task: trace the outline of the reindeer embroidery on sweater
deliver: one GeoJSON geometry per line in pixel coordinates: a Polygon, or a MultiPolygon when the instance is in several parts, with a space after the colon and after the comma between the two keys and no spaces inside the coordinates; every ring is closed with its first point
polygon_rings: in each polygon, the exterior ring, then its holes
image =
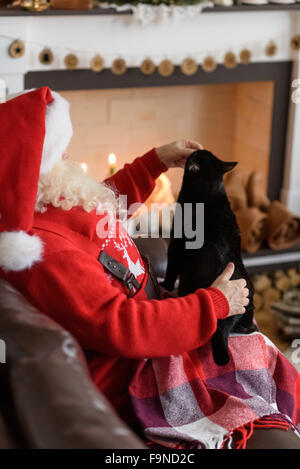
{"type": "Polygon", "coordinates": [[[139,259],[135,262],[133,262],[128,253],[127,246],[128,248],[128,242],[131,246],[133,244],[131,240],[129,241],[128,237],[120,236],[121,243],[117,243],[114,239],[114,244],[118,251],[123,252],[123,258],[126,259],[128,266],[129,270],[133,273],[136,278],[140,275],[145,273],[145,269],[144,268],[141,264],[139,259]]]}

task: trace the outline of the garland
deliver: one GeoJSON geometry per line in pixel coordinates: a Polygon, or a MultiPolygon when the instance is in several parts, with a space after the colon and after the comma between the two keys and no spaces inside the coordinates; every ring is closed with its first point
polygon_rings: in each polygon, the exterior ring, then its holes
{"type": "MultiPolygon", "coordinates": [[[[26,46],[29,44],[39,47],[38,60],[45,68],[53,63],[55,59],[55,49],[60,50],[60,58],[63,54],[62,60],[65,68],[69,70],[74,70],[79,69],[81,62],[80,57],[85,55],[85,64],[87,56],[90,57],[89,62],[89,68],[96,73],[100,73],[105,69],[110,68],[111,72],[116,75],[124,75],[131,66],[124,57],[118,57],[111,61],[109,66],[103,56],[99,52],[93,51],[75,51],[67,47],[53,46],[53,48],[31,41],[25,42],[20,39],[14,39],[0,33],[0,37],[12,40],[8,48],[8,55],[14,60],[22,58],[26,53],[26,46]]],[[[177,65],[183,74],[189,76],[194,75],[201,66],[204,71],[210,73],[214,72],[221,60],[218,61],[213,55],[202,56],[202,60],[198,60],[194,57],[188,56],[180,60],[173,61],[169,58],[157,60],[153,57],[144,57],[141,61],[139,65],[140,72],[145,75],[150,75],[156,72],[164,77],[170,77],[174,72],[177,65]]],[[[225,51],[218,51],[218,56],[222,55],[222,62],[225,67],[229,69],[233,69],[239,64],[246,65],[252,62],[253,55],[250,48],[243,48],[237,54],[231,50],[225,51]]],[[[277,44],[273,41],[270,41],[264,45],[264,52],[265,56],[272,57],[276,55],[278,50],[277,44]]],[[[296,51],[300,50],[300,35],[295,35],[290,40],[290,45],[291,49],[296,51]]],[[[80,68],[86,68],[86,66],[80,68]]]]}

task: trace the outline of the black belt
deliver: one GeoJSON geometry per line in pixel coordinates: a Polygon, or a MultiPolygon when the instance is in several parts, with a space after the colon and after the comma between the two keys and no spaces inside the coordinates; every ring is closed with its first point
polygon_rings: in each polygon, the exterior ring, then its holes
{"type": "MultiPolygon", "coordinates": [[[[125,284],[129,291],[129,297],[133,296],[134,292],[140,289],[141,285],[137,280],[133,273],[126,267],[104,251],[101,252],[98,259],[101,263],[109,272],[120,280],[125,284]]],[[[148,257],[144,258],[146,262],[148,267],[148,278],[147,283],[144,289],[148,299],[160,299],[160,289],[154,272],[152,266],[148,257]]]]}

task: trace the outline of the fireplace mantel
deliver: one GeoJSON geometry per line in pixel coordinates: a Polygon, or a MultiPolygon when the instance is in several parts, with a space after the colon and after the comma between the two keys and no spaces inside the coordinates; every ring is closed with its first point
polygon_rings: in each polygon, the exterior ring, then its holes
{"type": "MultiPolygon", "coordinates": [[[[177,67],[186,57],[192,57],[200,64],[207,55],[212,55],[218,64],[222,64],[226,52],[231,51],[238,55],[243,47],[252,51],[251,63],[273,63],[288,62],[293,64],[292,78],[300,78],[299,51],[292,50],[290,43],[292,37],[300,34],[300,5],[268,5],[264,7],[254,7],[238,6],[230,8],[218,8],[208,9],[197,17],[184,19],[179,22],[155,23],[143,26],[135,20],[129,12],[122,14],[97,9],[85,12],[46,11],[39,15],[21,11],[0,11],[0,77],[10,94],[24,89],[26,75],[34,72],[67,73],[63,58],[72,51],[79,59],[78,73],[90,69],[90,61],[96,53],[102,55],[108,70],[116,58],[122,57],[126,60],[129,70],[138,70],[143,59],[150,57],[157,66],[164,59],[170,59],[177,67]],[[24,56],[18,59],[11,58],[8,53],[8,48],[14,39],[23,40],[27,48],[24,56]],[[42,65],[39,60],[39,54],[44,47],[50,48],[54,53],[54,61],[49,65],[42,65]],[[271,41],[277,45],[277,53],[272,56],[265,55],[265,48],[271,41]]],[[[281,195],[282,199],[292,211],[300,214],[300,116],[299,106],[290,100],[288,139],[285,160],[284,182],[281,195]]],[[[243,68],[243,73],[247,73],[247,65],[238,65],[243,68]]],[[[123,76],[125,81],[130,78],[130,73],[123,76]]],[[[213,79],[214,72],[206,74],[213,79]]],[[[291,95],[294,90],[291,86],[291,95]]]]}
{"type": "MultiPolygon", "coordinates": [[[[32,12],[17,8],[9,9],[11,8],[4,8],[0,9],[0,16],[33,16],[58,16],[91,15],[124,15],[131,14],[130,10],[127,11],[117,12],[112,8],[102,9],[96,7],[89,10],[54,10],[50,9],[42,12],[32,12]]],[[[291,12],[300,10],[300,5],[296,3],[297,4],[277,4],[255,5],[235,5],[228,7],[215,5],[213,8],[207,8],[203,9],[202,13],[232,13],[239,12],[243,13],[269,11],[267,12],[282,11],[289,11],[291,12]]]]}

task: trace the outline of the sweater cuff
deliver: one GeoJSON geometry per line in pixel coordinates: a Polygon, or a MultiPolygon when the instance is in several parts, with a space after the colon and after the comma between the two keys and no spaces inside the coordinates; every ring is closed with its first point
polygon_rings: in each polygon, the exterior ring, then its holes
{"type": "Polygon", "coordinates": [[[228,316],[229,312],[229,304],[227,299],[223,293],[218,289],[214,287],[210,287],[206,289],[211,298],[215,308],[215,311],[217,319],[224,319],[228,316]]]}
{"type": "Polygon", "coordinates": [[[152,148],[150,151],[143,155],[142,159],[143,163],[146,167],[150,174],[153,178],[154,179],[159,178],[160,174],[168,170],[167,166],[163,163],[161,161],[158,156],[155,148],[152,148]]]}

